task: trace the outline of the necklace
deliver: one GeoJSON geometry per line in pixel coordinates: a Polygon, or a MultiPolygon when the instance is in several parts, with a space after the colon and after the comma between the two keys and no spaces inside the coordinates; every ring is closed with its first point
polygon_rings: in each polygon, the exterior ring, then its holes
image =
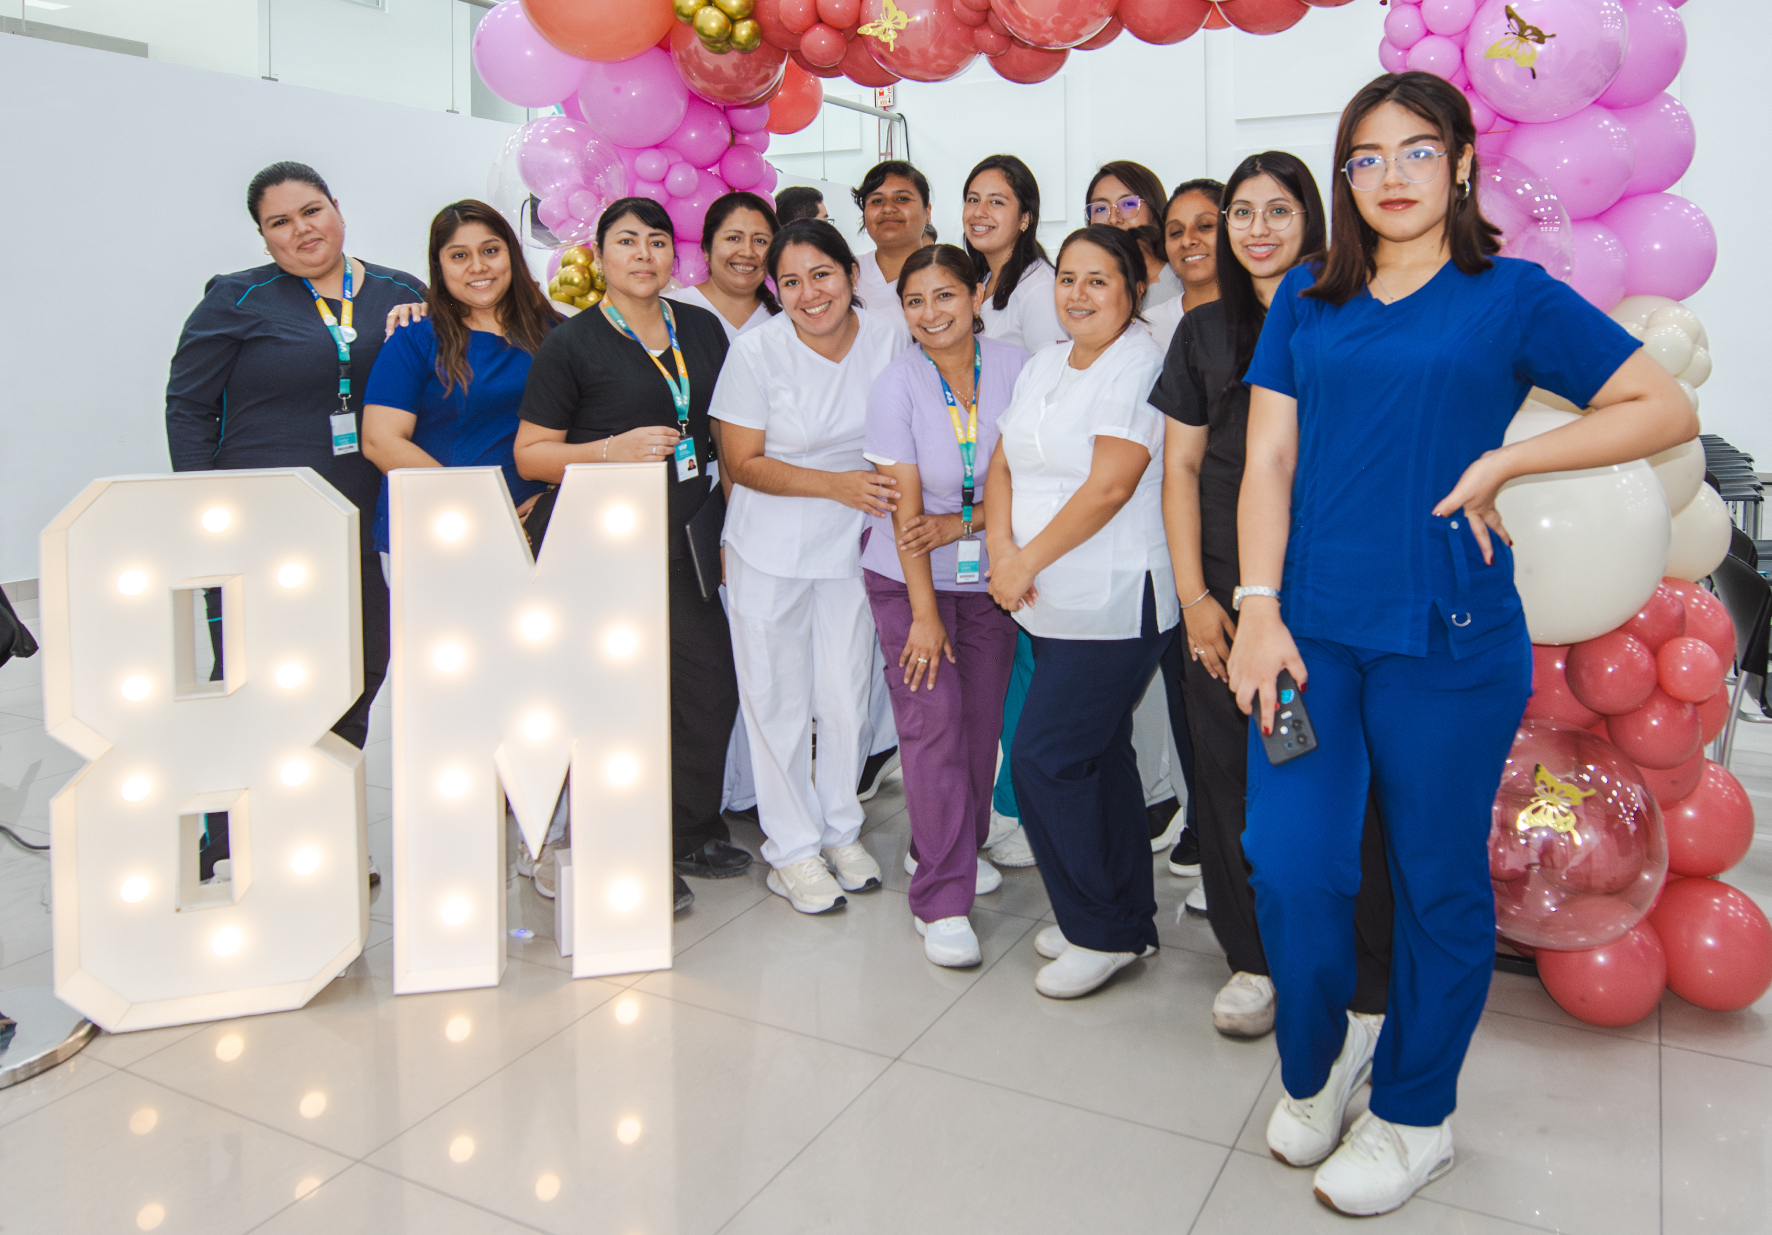
{"type": "Polygon", "coordinates": [[[1382,302],[1388,305],[1396,302],[1397,298],[1389,289],[1385,283],[1380,273],[1374,268],[1374,278],[1387,299],[1382,302]]]}

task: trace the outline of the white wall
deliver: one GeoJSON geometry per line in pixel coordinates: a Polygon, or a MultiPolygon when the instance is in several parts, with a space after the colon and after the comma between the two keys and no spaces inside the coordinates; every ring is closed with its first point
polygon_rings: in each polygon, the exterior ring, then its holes
{"type": "Polygon", "coordinates": [[[351,254],[423,274],[427,221],[446,201],[485,194],[488,171],[509,125],[14,36],[0,36],[0,159],[7,189],[0,196],[0,233],[10,238],[4,296],[0,303],[0,581],[37,577],[37,533],[92,477],[168,470],[163,424],[166,372],[181,326],[211,274],[255,266],[267,260],[244,209],[244,188],[256,169],[283,157],[312,163],[328,178],[346,216],[351,254]]]}

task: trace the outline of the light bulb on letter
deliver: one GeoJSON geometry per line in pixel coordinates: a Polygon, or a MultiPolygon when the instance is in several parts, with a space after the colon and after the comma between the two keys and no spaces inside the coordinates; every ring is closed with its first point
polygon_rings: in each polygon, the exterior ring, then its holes
{"type": "Polygon", "coordinates": [[[632,754],[622,753],[612,756],[605,764],[605,774],[610,783],[619,787],[625,787],[633,784],[639,777],[639,765],[637,760],[632,754]]]}
{"type": "Polygon", "coordinates": [[[125,679],[121,685],[121,693],[125,699],[134,702],[146,698],[151,689],[151,683],[147,677],[140,675],[135,675],[125,679]]]}
{"type": "Polygon", "coordinates": [[[616,880],[609,888],[608,897],[611,907],[619,912],[630,912],[641,902],[642,894],[639,883],[630,877],[616,880]]]}
{"type": "Polygon", "coordinates": [[[125,903],[136,904],[145,899],[150,890],[149,880],[144,876],[137,875],[126,879],[121,886],[119,892],[121,898],[125,903]]]}
{"type": "Polygon", "coordinates": [[[538,641],[545,638],[551,633],[553,626],[551,617],[545,611],[533,610],[523,615],[518,626],[523,636],[531,641],[538,641]]]}
{"type": "Polygon", "coordinates": [[[433,665],[439,670],[445,672],[453,672],[461,668],[465,661],[465,651],[461,645],[453,642],[440,644],[434,649],[432,657],[433,665]]]}
{"type": "Polygon", "coordinates": [[[466,530],[466,520],[460,513],[451,511],[440,515],[435,522],[434,529],[438,538],[447,542],[453,542],[462,538],[466,530]]]}
{"type": "Polygon", "coordinates": [[[309,767],[306,761],[297,759],[289,762],[283,766],[280,772],[280,780],[287,786],[297,786],[305,782],[309,774],[309,767]]]}
{"type": "Polygon", "coordinates": [[[441,909],[441,917],[445,924],[451,926],[458,926],[466,922],[470,915],[471,909],[469,901],[464,897],[457,896],[446,900],[441,909]]]}
{"type": "Polygon", "coordinates": [[[281,567],[278,571],[276,577],[278,583],[285,588],[296,588],[306,581],[306,572],[304,567],[297,563],[289,563],[281,567]]]}
{"type": "Polygon", "coordinates": [[[445,797],[460,797],[466,790],[468,783],[468,776],[463,770],[453,769],[444,773],[439,780],[438,785],[439,790],[445,797]]]}
{"type": "Polygon", "coordinates": [[[138,775],[124,779],[120,789],[121,796],[127,801],[136,802],[143,800],[148,794],[150,790],[150,783],[147,777],[138,775]]]}
{"type": "Polygon", "coordinates": [[[231,525],[231,515],[227,509],[220,507],[214,507],[204,512],[201,518],[201,522],[204,529],[212,533],[219,533],[226,530],[231,525]]]}
{"type": "Polygon", "coordinates": [[[118,589],[122,594],[132,596],[138,595],[145,590],[147,583],[146,575],[142,571],[136,570],[124,571],[118,578],[117,583],[118,589]]]}
{"type": "Polygon", "coordinates": [[[634,531],[638,522],[637,513],[633,507],[625,503],[615,503],[605,509],[602,520],[603,527],[611,536],[624,536],[634,531]]]}
{"type": "Polygon", "coordinates": [[[610,628],[604,637],[604,647],[607,654],[616,659],[626,660],[632,657],[638,649],[639,639],[637,632],[631,627],[623,625],[610,628]]]}
{"type": "Polygon", "coordinates": [[[212,938],[211,947],[215,954],[219,956],[230,956],[237,952],[241,945],[241,932],[235,927],[224,927],[217,931],[212,938]]]}
{"type": "Polygon", "coordinates": [[[293,662],[279,667],[276,671],[275,678],[278,685],[285,689],[292,689],[302,684],[306,676],[304,667],[293,662]]]}
{"type": "Polygon", "coordinates": [[[320,866],[320,855],[318,850],[310,846],[299,849],[292,856],[290,862],[291,868],[296,874],[305,876],[313,873],[320,866]]]}
{"type": "Polygon", "coordinates": [[[546,738],[552,731],[552,720],[546,713],[538,711],[530,714],[523,720],[523,731],[526,737],[532,740],[540,740],[546,738]]]}

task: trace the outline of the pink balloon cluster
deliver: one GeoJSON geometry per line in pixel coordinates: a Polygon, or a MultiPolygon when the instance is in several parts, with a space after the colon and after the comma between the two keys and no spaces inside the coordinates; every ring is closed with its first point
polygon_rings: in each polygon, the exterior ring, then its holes
{"type": "Polygon", "coordinates": [[[667,208],[678,243],[676,278],[688,285],[708,275],[699,245],[706,209],[718,197],[737,188],[767,194],[777,182],[777,172],[763,157],[769,142],[767,101],[781,86],[785,56],[763,51],[714,57],[684,46],[674,30],[670,50],[654,46],[625,61],[589,62],[553,47],[533,28],[517,0],[505,0],[483,18],[472,46],[476,67],[487,86],[504,99],[528,107],[558,106],[562,114],[539,117],[523,126],[508,146],[521,185],[537,198],[536,216],[564,244],[583,243],[594,235],[597,219],[610,202],[625,196],[646,196],[667,208]]]}
{"type": "Polygon", "coordinates": [[[1483,162],[1511,161],[1513,169],[1481,184],[1486,213],[1497,195],[1518,196],[1514,183],[1523,177],[1556,200],[1567,220],[1558,225],[1532,213],[1513,228],[1502,218],[1506,254],[1539,261],[1604,311],[1628,296],[1650,294],[1685,300],[1701,287],[1714,269],[1718,244],[1709,220],[1695,204],[1666,191],[1684,175],[1695,152],[1695,130],[1686,109],[1666,91],[1683,65],[1688,41],[1676,0],[1395,0],[1387,17],[1379,58],[1388,71],[1422,70],[1438,75],[1464,90],[1471,103],[1483,162]]]}

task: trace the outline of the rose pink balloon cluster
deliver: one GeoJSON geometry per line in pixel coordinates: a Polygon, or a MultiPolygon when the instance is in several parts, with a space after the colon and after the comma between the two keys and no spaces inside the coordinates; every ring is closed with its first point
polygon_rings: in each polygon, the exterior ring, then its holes
{"type": "Polygon", "coordinates": [[[1457,84],[1470,100],[1483,162],[1512,161],[1482,184],[1484,210],[1514,217],[1494,220],[1504,228],[1504,254],[1538,261],[1604,311],[1631,295],[1650,294],[1685,300],[1702,286],[1716,265],[1717,241],[1709,220],[1695,204],[1666,192],[1688,169],[1695,151],[1695,131],[1687,110],[1666,91],[1681,69],[1688,45],[1678,0],[1395,0],[1386,18],[1379,58],[1388,71],[1422,70],[1457,84]],[[1530,181],[1535,197],[1553,196],[1566,219],[1546,222],[1546,213],[1511,209],[1496,198],[1519,196],[1520,179],[1530,181]]]}

